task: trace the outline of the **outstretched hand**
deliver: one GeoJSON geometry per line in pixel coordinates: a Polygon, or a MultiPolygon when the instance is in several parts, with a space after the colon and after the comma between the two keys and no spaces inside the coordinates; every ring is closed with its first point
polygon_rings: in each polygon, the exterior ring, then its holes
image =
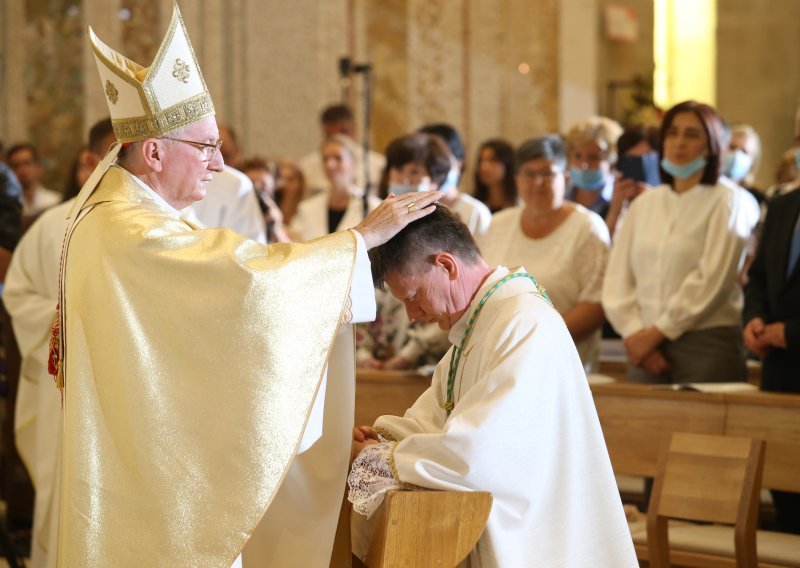
{"type": "Polygon", "coordinates": [[[443,196],[442,192],[435,191],[431,192],[419,192],[406,194],[399,197],[391,194],[358,225],[354,228],[361,234],[368,250],[385,243],[411,222],[415,221],[433,212],[434,207],[430,206],[443,196]]]}

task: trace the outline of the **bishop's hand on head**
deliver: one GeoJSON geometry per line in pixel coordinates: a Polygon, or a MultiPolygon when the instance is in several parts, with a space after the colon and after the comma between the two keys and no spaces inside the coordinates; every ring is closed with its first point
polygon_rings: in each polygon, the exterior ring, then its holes
{"type": "Polygon", "coordinates": [[[386,242],[411,222],[415,221],[431,213],[435,209],[431,206],[443,196],[442,192],[434,191],[407,194],[399,197],[391,194],[376,208],[355,228],[362,236],[369,250],[386,242]]]}

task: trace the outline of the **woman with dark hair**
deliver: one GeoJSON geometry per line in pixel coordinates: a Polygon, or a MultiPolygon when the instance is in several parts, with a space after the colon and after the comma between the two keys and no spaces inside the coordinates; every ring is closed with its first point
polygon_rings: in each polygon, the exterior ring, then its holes
{"type": "Polygon", "coordinates": [[[91,151],[86,147],[82,147],[77,153],[70,169],[68,180],[64,189],[62,202],[65,202],[77,196],[80,190],[91,174],[96,164],[91,159],[91,151]]]}
{"type": "Polygon", "coordinates": [[[479,149],[474,182],[474,196],[487,205],[491,212],[495,213],[500,210],[517,205],[517,190],[514,175],[514,149],[507,141],[500,139],[490,139],[482,144],[479,149]]]}
{"type": "Polygon", "coordinates": [[[740,190],[728,183],[720,183],[723,129],[720,117],[712,107],[692,100],[675,105],[665,114],[659,137],[662,185],[642,194],[633,202],[619,231],[610,255],[602,295],[606,316],[624,340],[629,362],[629,380],[636,382],[669,382],[673,383],[746,380],[746,369],[741,334],[742,292],[737,283],[737,273],[744,256],[744,246],[756,222],[740,190]]]}

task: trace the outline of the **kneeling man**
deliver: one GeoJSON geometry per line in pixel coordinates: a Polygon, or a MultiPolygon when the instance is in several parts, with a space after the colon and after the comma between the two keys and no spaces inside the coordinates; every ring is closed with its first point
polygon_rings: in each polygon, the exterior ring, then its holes
{"type": "MultiPolygon", "coordinates": [[[[354,430],[354,462],[349,478],[349,498],[358,514],[369,515],[377,509],[386,491],[412,485],[431,489],[492,492],[494,499],[486,530],[468,559],[470,566],[624,567],[638,565],[585,373],[566,325],[532,275],[523,268],[488,267],[466,227],[441,205],[436,212],[413,224],[370,253],[375,285],[387,284],[392,294],[404,303],[410,319],[436,323],[448,331],[452,346],[435,370],[431,386],[402,417],[382,416],[373,427],[363,426],[354,430]]],[[[368,522],[354,514],[354,551],[363,558],[367,551],[368,522]]]]}

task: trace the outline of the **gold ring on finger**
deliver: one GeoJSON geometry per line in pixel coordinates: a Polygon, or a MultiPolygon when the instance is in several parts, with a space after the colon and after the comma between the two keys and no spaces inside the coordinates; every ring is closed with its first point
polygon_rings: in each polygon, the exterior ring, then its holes
{"type": "Polygon", "coordinates": [[[407,205],[408,213],[410,214],[414,212],[417,208],[417,206],[416,202],[413,202],[407,205]]]}

